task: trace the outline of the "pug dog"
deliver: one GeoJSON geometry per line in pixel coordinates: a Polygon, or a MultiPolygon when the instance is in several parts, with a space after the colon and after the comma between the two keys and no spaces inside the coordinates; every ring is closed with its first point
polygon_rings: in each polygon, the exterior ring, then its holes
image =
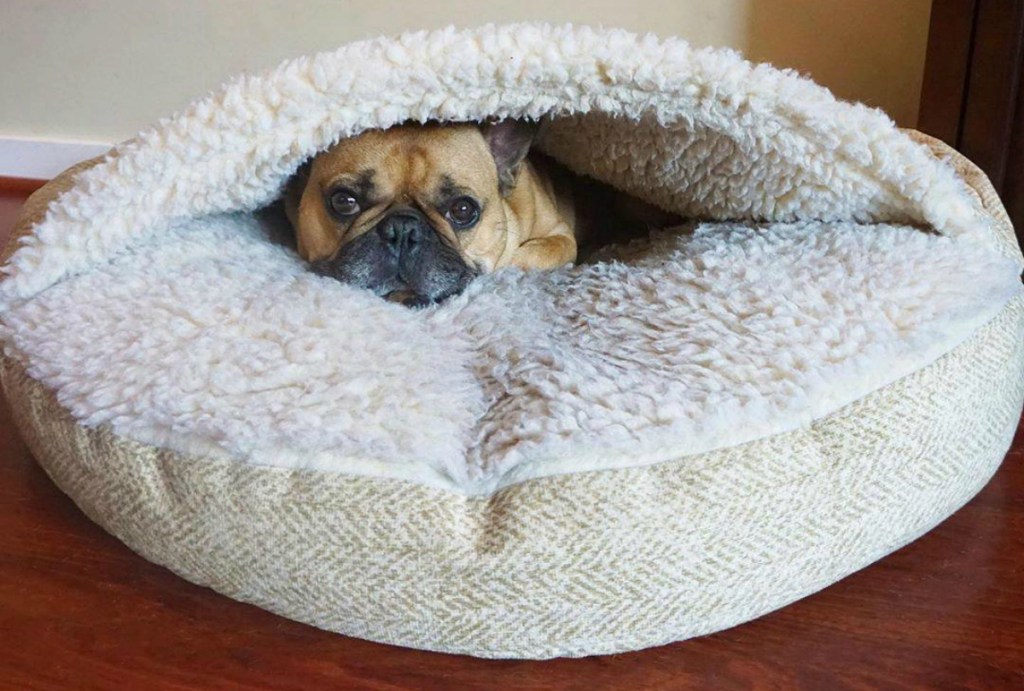
{"type": "MultiPolygon", "coordinates": [[[[386,299],[415,307],[435,303],[462,291],[475,276],[509,266],[528,270],[558,267],[576,261],[579,243],[587,232],[586,214],[577,213],[572,181],[548,159],[528,154],[537,128],[529,123],[512,119],[484,124],[405,124],[385,130],[370,130],[342,141],[315,157],[294,176],[285,189],[285,211],[295,231],[297,251],[317,273],[369,290],[386,299]]],[[[589,218],[612,218],[598,203],[589,209],[589,218]]],[[[606,195],[589,195],[603,201],[606,195]]]]}

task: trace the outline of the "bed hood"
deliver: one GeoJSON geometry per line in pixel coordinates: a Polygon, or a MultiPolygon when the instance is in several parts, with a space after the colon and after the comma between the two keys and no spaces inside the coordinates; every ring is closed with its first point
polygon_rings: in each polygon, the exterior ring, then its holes
{"type": "Polygon", "coordinates": [[[241,76],[114,149],[102,163],[81,174],[9,258],[0,288],[0,305],[23,301],[67,277],[101,263],[179,220],[222,212],[254,210],[275,200],[287,178],[308,158],[346,136],[411,120],[471,121],[494,117],[544,119],[538,146],[566,165],[686,217],[713,219],[890,221],[925,225],[949,236],[990,243],[992,236],[977,201],[950,168],[900,130],[880,111],[836,100],[828,91],[791,71],[749,63],[729,49],[694,49],[681,40],[585,27],[521,24],[412,33],[350,44],[335,51],[288,61],[262,74],[241,76]]]}

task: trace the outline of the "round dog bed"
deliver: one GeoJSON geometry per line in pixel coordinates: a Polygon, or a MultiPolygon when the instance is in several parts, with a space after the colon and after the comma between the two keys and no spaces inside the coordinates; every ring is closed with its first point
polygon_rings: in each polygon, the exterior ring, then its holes
{"type": "Polygon", "coordinates": [[[999,465],[1016,427],[1024,397],[1024,263],[1005,214],[983,174],[943,145],[894,126],[880,111],[836,101],[827,91],[792,73],[747,63],[735,54],[616,31],[521,25],[415,34],[360,43],[237,80],[98,160],[70,170],[31,198],[19,222],[0,288],[3,384],[16,421],[41,465],[86,514],[140,554],[203,586],[320,627],[376,641],[490,657],[579,656],[652,646],[730,627],[815,592],[923,534],[976,494],[999,465]],[[410,120],[477,121],[494,116],[543,119],[538,147],[567,166],[694,221],[604,252],[597,262],[548,272],[501,271],[478,279],[460,296],[424,310],[408,310],[309,271],[279,236],[278,217],[263,211],[302,162],[340,138],[410,120]]]}

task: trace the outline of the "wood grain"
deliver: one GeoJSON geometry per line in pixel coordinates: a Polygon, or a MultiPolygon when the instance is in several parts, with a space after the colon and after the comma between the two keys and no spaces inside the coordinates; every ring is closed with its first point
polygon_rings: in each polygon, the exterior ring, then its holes
{"type": "Polygon", "coordinates": [[[1003,193],[1014,120],[1023,116],[1016,113],[1017,91],[1020,82],[1024,53],[1024,2],[1003,0],[981,0],[977,12],[967,88],[965,97],[960,139],[957,148],[984,170],[999,193],[1003,193]]]}
{"type": "Polygon", "coordinates": [[[1024,55],[1021,56],[1020,82],[1017,87],[1017,101],[1015,109],[1015,118],[1008,148],[1008,157],[1005,180],[1002,195],[1007,211],[1016,230],[1019,242],[1024,246],[1024,55]]]}
{"type": "Polygon", "coordinates": [[[974,161],[988,176],[1003,200],[1020,240],[1024,244],[1024,0],[935,0],[932,5],[927,56],[923,81],[918,129],[942,139],[974,161]]]}
{"type": "Polygon", "coordinates": [[[0,194],[15,199],[23,194],[28,195],[42,187],[48,181],[39,179],[0,176],[0,194]]]}
{"type": "Polygon", "coordinates": [[[963,105],[969,72],[972,43],[978,0],[934,0],[931,9],[928,44],[924,71],[917,129],[928,133],[955,148],[959,142],[963,105]]]}
{"type": "MultiPolygon", "coordinates": [[[[0,403],[0,641],[0,689],[240,689],[556,689],[811,688],[1024,688],[1024,434],[1020,431],[1007,461],[983,492],[958,513],[920,540],[822,592],[754,622],[715,635],[636,653],[576,660],[532,661],[490,661],[409,650],[347,638],[289,621],[190,584],[140,558],[89,521],[47,479],[13,429],[6,404],[0,403]]],[[[4,235],[24,194],[0,194],[0,235],[4,235]]]]}

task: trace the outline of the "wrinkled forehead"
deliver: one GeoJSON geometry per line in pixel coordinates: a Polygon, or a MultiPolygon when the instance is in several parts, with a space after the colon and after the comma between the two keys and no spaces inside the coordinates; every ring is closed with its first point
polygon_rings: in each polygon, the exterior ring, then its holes
{"type": "Polygon", "coordinates": [[[445,186],[482,191],[497,188],[498,182],[495,164],[485,141],[477,128],[471,125],[429,126],[412,125],[393,128],[385,131],[371,130],[341,142],[317,158],[313,165],[313,176],[324,187],[345,186],[367,195],[389,196],[403,192],[436,192],[445,186]]]}

